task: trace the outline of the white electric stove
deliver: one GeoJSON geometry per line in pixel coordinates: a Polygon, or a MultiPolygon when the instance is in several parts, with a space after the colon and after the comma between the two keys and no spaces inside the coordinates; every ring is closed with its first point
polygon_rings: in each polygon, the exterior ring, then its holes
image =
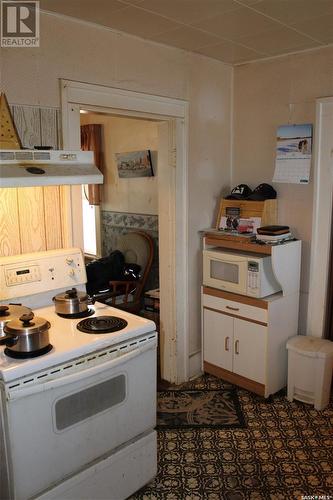
{"type": "Polygon", "coordinates": [[[74,286],[84,291],[86,279],[83,257],[80,249],[66,249],[5,258],[0,259],[0,304],[20,303],[33,309],[35,316],[44,318],[50,322],[49,338],[52,349],[44,355],[27,359],[14,359],[6,354],[4,348],[0,348],[0,389],[1,403],[0,438],[1,474],[0,497],[12,500],[45,499],[116,500],[125,499],[154,477],[157,467],[156,434],[154,430],[156,414],[156,356],[157,336],[153,322],[97,302],[91,306],[90,320],[103,316],[119,317],[127,323],[121,330],[109,333],[85,333],[76,328],[81,319],[63,318],[56,314],[52,301],[54,295],[74,286]]]}

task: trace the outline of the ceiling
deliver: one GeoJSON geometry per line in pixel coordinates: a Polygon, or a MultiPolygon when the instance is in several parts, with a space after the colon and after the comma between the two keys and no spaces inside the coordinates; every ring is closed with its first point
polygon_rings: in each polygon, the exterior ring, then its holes
{"type": "Polygon", "coordinates": [[[240,64],[251,61],[315,48],[333,43],[333,0],[327,0],[40,0],[41,9],[91,22],[157,42],[202,54],[230,64],[240,64]]]}

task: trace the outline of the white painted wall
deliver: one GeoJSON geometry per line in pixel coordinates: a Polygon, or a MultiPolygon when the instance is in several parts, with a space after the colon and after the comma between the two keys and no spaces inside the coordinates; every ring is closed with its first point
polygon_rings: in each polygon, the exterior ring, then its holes
{"type": "MultiPolygon", "coordinates": [[[[279,125],[291,123],[315,123],[316,115],[316,98],[333,95],[333,47],[323,49],[237,67],[234,73],[234,118],[233,177],[232,184],[247,183],[253,188],[262,182],[272,183],[275,161],[276,130],[279,125]]],[[[280,184],[274,185],[278,193],[278,205],[279,223],[290,225],[295,236],[303,240],[302,253],[301,291],[300,310],[300,332],[305,334],[309,285],[309,276],[312,224],[313,194],[313,176],[311,175],[310,185],[280,184]]]]}
{"type": "Polygon", "coordinates": [[[104,173],[104,183],[102,189],[102,197],[101,210],[130,213],[149,214],[158,215],[158,198],[157,177],[129,178],[131,179],[119,178],[115,154],[126,152],[150,149],[152,153],[152,157],[156,164],[156,175],[158,175],[158,157],[157,153],[158,143],[158,126],[157,122],[139,119],[112,116],[103,114],[89,113],[82,113],[80,117],[81,124],[103,124],[103,147],[105,168],[104,173]]]}
{"type": "Polygon", "coordinates": [[[220,192],[230,186],[230,139],[232,68],[218,61],[177,49],[166,47],[94,26],[46,14],[41,14],[41,46],[37,48],[0,49],[0,88],[4,90],[10,103],[59,106],[59,78],[87,82],[188,100],[189,104],[189,171],[188,176],[189,198],[189,240],[188,251],[189,273],[189,287],[190,353],[200,349],[200,298],[201,264],[199,230],[212,225],[220,192]]]}

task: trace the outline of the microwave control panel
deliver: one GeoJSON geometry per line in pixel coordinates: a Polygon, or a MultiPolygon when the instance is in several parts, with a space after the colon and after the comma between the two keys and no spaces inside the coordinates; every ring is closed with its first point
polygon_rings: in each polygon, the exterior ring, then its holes
{"type": "Polygon", "coordinates": [[[253,261],[248,261],[248,287],[251,289],[258,289],[259,287],[259,262],[253,261]]]}

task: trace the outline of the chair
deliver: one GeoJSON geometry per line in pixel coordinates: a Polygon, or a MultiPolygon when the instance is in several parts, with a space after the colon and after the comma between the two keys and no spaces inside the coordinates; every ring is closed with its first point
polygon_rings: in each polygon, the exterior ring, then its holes
{"type": "Polygon", "coordinates": [[[123,253],[125,259],[125,263],[138,264],[141,268],[141,276],[139,280],[127,281],[118,281],[114,280],[109,282],[111,297],[104,300],[105,303],[112,306],[135,314],[139,313],[142,307],[142,300],[145,286],[152,264],[154,252],[154,247],[152,238],[146,233],[142,231],[133,231],[119,237],[117,249],[123,253]]]}

